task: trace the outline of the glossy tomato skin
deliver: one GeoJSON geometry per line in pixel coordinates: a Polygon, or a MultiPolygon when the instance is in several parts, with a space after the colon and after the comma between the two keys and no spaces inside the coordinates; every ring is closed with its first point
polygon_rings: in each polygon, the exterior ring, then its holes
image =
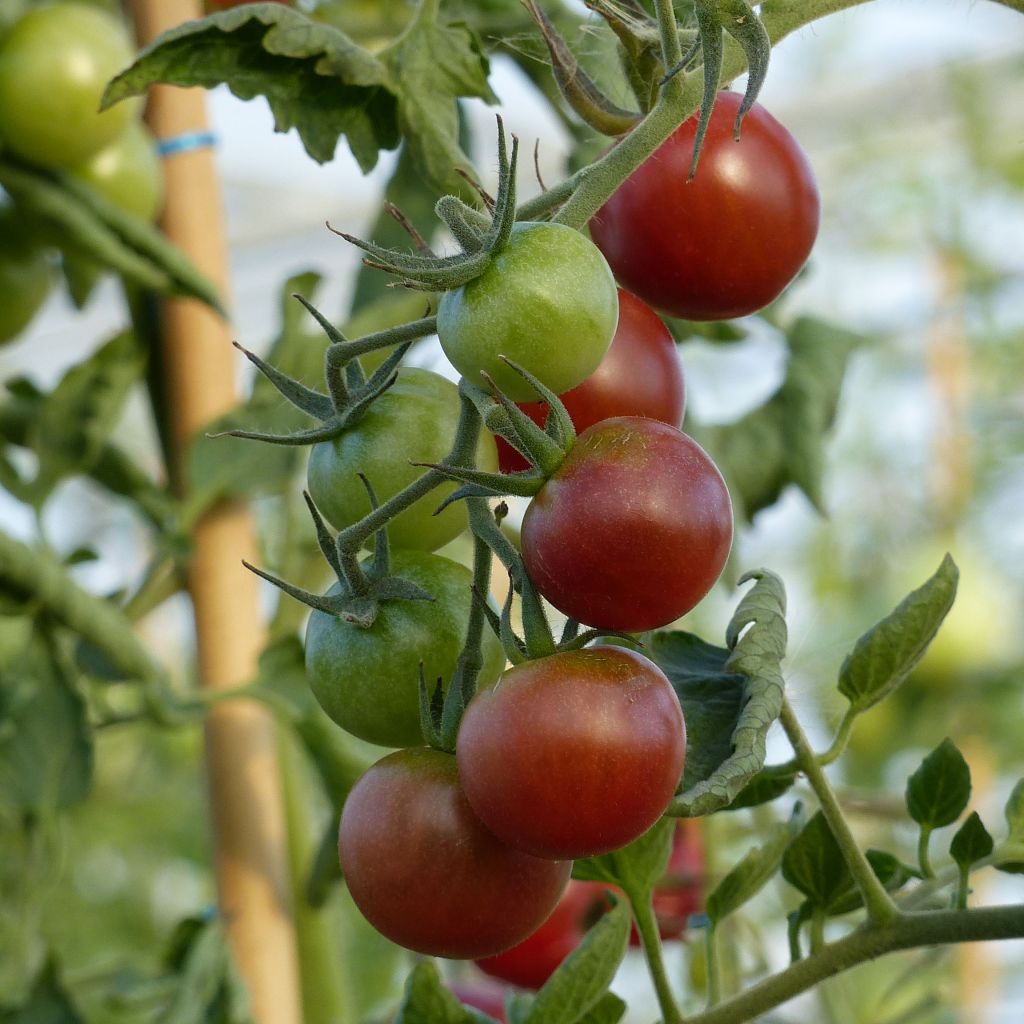
{"type": "MultiPolygon", "coordinates": [[[[626,291],[619,289],[619,319],[610,349],[595,372],[581,384],[560,397],[578,433],[606,418],[633,415],[656,419],[676,427],[681,426],[685,409],[685,383],[675,341],[665,324],[650,307],[626,291]]],[[[529,468],[526,459],[500,437],[496,437],[500,467],[503,472],[512,472],[529,468]]],[[[518,403],[540,426],[545,424],[548,408],[546,403],[518,403]]]]}
{"type": "Polygon", "coordinates": [[[142,123],[129,125],[126,131],[81,164],[70,169],[70,173],[86,182],[113,204],[149,222],[155,221],[162,207],[164,183],[162,166],[155,139],[142,123]]]}
{"type": "Polygon", "coordinates": [[[88,4],[65,2],[35,7],[14,24],[0,42],[0,137],[16,154],[42,166],[67,168],[78,164],[114,140],[139,116],[142,99],[126,100],[99,114],[99,102],[109,79],[129,65],[136,54],[124,24],[113,15],[88,4]]]}
{"type": "Polygon", "coordinates": [[[494,687],[479,690],[465,711],[457,742],[458,769],[466,795],[479,817],[500,839],[527,853],[555,859],[591,856],[617,849],[644,833],[663,813],[681,778],[686,748],[685,727],[679,701],[662,671],[644,656],[620,647],[600,646],[525,662],[509,670],[494,687]]]}
{"type": "Polygon", "coordinates": [[[339,832],[339,857],[349,891],[363,914],[383,935],[400,945],[426,955],[468,959],[492,955],[515,944],[534,931],[554,909],[568,881],[572,863],[535,858],[501,843],[474,815],[460,785],[454,756],[423,747],[395,752],[372,766],[357,782],[343,808],[339,832]]]}
{"type": "Polygon", "coordinates": [[[519,402],[537,398],[533,389],[498,357],[503,356],[524,367],[558,395],[573,388],[595,371],[611,345],[618,315],[617,288],[606,261],[592,242],[579,232],[560,224],[520,222],[513,227],[510,241],[478,278],[441,296],[437,317],[439,341],[452,365],[473,384],[486,386],[480,371],[486,372],[506,395],[519,402]]]}
{"type": "Polygon", "coordinates": [[[532,934],[519,944],[495,956],[476,960],[477,965],[486,973],[516,986],[535,990],[541,988],[560,965],[578,946],[589,928],[608,907],[607,887],[599,883],[571,880],[558,905],[547,920],[532,934]]]}
{"type": "MultiPolygon", "coordinates": [[[[404,367],[399,370],[397,382],[370,406],[365,415],[337,438],[313,446],[308,465],[308,490],[323,515],[336,529],[344,529],[369,513],[371,505],[358,473],[365,473],[382,504],[420,477],[425,470],[411,463],[438,463],[449,454],[455,436],[460,407],[456,385],[437,374],[424,369],[404,367]]],[[[467,513],[463,502],[456,502],[437,515],[433,514],[445,496],[460,485],[452,482],[435,489],[387,524],[388,537],[393,547],[433,551],[452,540],[467,527],[467,513]]],[[[493,439],[482,431],[477,450],[477,468],[492,471],[497,468],[497,454],[493,439]]]]}
{"type": "MultiPolygon", "coordinates": [[[[431,687],[439,676],[449,685],[464,639],[471,606],[472,574],[463,566],[439,555],[401,550],[392,554],[392,574],[413,582],[432,595],[433,601],[398,600],[381,602],[375,622],[367,629],[320,611],[312,612],[306,631],[305,662],[311,689],[328,716],[350,733],[369,742],[392,747],[414,746],[424,742],[420,727],[418,681],[420,661],[424,663],[424,675],[431,687]]],[[[484,660],[478,685],[491,685],[500,675],[506,662],[501,646],[489,629],[482,637],[484,660]]]]}
{"type": "Polygon", "coordinates": [[[536,495],[525,513],[521,533],[522,553],[529,576],[541,594],[564,614],[596,628],[638,632],[667,625],[694,607],[710,590],[724,567],[731,546],[733,519],[729,494],[720,472],[702,448],[681,431],[658,421],[636,417],[622,417],[605,420],[580,434],[564,461],[536,495]]]}
{"type": "Polygon", "coordinates": [[[697,118],[691,117],[625,181],[590,222],[591,237],[605,255],[621,284],[660,311],[692,320],[717,320],[750,314],[774,300],[804,265],[816,238],[820,216],[820,201],[814,174],[801,148],[791,134],[762,107],[756,103],[743,120],[740,141],[733,141],[733,125],[741,97],[738,93],[721,92],[716,100],[694,180],[688,182],[697,118]]]}

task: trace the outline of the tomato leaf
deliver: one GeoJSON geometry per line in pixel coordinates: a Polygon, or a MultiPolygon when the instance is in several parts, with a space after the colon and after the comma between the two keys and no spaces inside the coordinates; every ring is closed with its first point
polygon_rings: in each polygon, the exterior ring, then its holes
{"type": "Polygon", "coordinates": [[[906,802],[911,818],[924,828],[931,829],[949,825],[957,819],[966,807],[971,791],[970,770],[962,754],[950,739],[946,737],[937,748],[927,755],[918,768],[909,778],[906,789],[906,802]]]}
{"type": "Polygon", "coordinates": [[[264,95],[273,114],[277,132],[296,128],[309,155],[322,164],[332,159],[340,136],[344,134],[364,174],[375,166],[380,149],[393,149],[399,142],[396,98],[387,83],[388,73],[382,62],[335,27],[314,22],[294,9],[280,5],[261,4],[227,11],[196,21],[187,22],[161,35],[141,53],[135,62],[111,82],[102,101],[105,108],[131,95],[141,95],[153,83],[211,88],[224,83],[243,101],[264,95]]]}
{"type": "Polygon", "coordinates": [[[662,818],[644,834],[623,848],[601,856],[575,860],[573,868],[573,876],[578,879],[605,882],[642,896],[650,892],[665,873],[672,847],[673,834],[676,824],[674,819],[662,818]]]}
{"type": "Polygon", "coordinates": [[[820,810],[808,822],[788,847],[782,861],[782,873],[785,880],[800,891],[816,906],[827,910],[854,889],[854,880],[842,852],[820,810]]]}
{"type": "Polygon", "coordinates": [[[971,865],[991,854],[994,848],[993,840],[977,812],[972,812],[954,836],[950,846],[950,854],[961,869],[969,869],[971,865]]]}
{"type": "Polygon", "coordinates": [[[178,975],[178,984],[170,1004],[160,1018],[161,1024],[186,1024],[215,1019],[220,1024],[252,1024],[248,995],[236,968],[221,922],[217,919],[190,918],[181,922],[175,930],[166,960],[178,975]]]}
{"type": "Polygon", "coordinates": [[[694,436],[709,450],[728,481],[737,513],[751,520],[758,511],[773,504],[790,482],[800,487],[818,510],[822,508],[821,489],[827,431],[833,422],[848,356],[862,340],[860,336],[813,318],[799,318],[786,333],[790,352],[785,381],[768,402],[731,425],[704,429],[694,436]]]}
{"type": "Polygon", "coordinates": [[[933,576],[901,601],[894,611],[875,625],[858,640],[853,650],[844,661],[839,673],[839,689],[856,712],[864,712],[885,698],[903,682],[924,654],[953,604],[960,572],[948,553],[933,576]]]}
{"type": "Polygon", "coordinates": [[[766,841],[760,846],[752,848],[725,876],[707,898],[705,912],[715,925],[754,897],[779,869],[788,846],[803,824],[803,812],[801,804],[797,804],[788,822],[773,825],[766,841]]]}
{"type": "Polygon", "coordinates": [[[433,960],[423,960],[413,969],[408,978],[402,1003],[394,1024],[471,1024],[493,1021],[490,1017],[463,1005],[454,994],[443,985],[437,965],[433,960]]]}
{"type": "Polygon", "coordinates": [[[94,756],[92,733],[87,720],[85,703],[62,665],[57,662],[53,640],[33,627],[29,618],[0,618],[0,807],[38,813],[75,804],[85,798],[91,788],[94,756]]]}
{"type": "Polygon", "coordinates": [[[718,649],[685,634],[657,633],[650,639],[649,654],[667,674],[682,702],[690,742],[680,796],[674,799],[670,812],[682,816],[700,816],[727,807],[764,766],[766,733],[780,713],[784,686],[779,666],[786,648],[785,593],[781,579],[764,569],[742,576],[740,583],[756,580],[755,586],[743,598],[727,630],[727,650],[718,649]]]}
{"type": "Polygon", "coordinates": [[[472,172],[472,164],[459,145],[459,118],[456,100],[460,97],[476,97],[493,104],[499,102],[488,84],[489,64],[478,39],[465,23],[442,23],[439,18],[440,3],[422,3],[413,21],[395,42],[380,54],[380,60],[388,70],[398,101],[398,124],[414,162],[422,174],[437,190],[456,194],[465,190],[465,185],[453,173],[457,167],[472,172]]]}
{"type": "Polygon", "coordinates": [[[756,806],[773,801],[791,788],[795,783],[797,776],[796,772],[781,774],[772,774],[762,771],[743,787],[735,798],[726,809],[732,811],[756,806]]]}
{"type": "Polygon", "coordinates": [[[1005,815],[1009,832],[1008,838],[1001,846],[1001,850],[1007,854],[996,866],[1002,871],[1014,874],[1024,874],[1024,778],[1017,783],[1012,791],[1005,807],[1005,815]]]}
{"type": "MultiPolygon", "coordinates": [[[[222,310],[216,289],[166,237],[152,225],[118,207],[85,183],[71,176],[24,165],[6,156],[0,163],[0,184],[29,213],[39,222],[55,246],[121,275],[127,281],[162,295],[177,294],[196,297],[217,311],[222,310]]],[[[84,287],[77,292],[80,299],[84,297],[84,287]]]]}
{"type": "Polygon", "coordinates": [[[96,463],[109,437],[117,425],[130,390],[143,373],[144,358],[131,332],[124,332],[111,339],[86,360],[71,367],[51,393],[43,401],[34,429],[30,431],[31,444],[39,458],[39,469],[35,486],[38,498],[46,495],[61,478],[74,472],[88,472],[96,463]]]}
{"type": "Polygon", "coordinates": [[[626,951],[631,921],[628,904],[623,901],[618,903],[589,930],[581,943],[556,970],[540,990],[525,1020],[527,1024],[575,1024],[599,1005],[613,979],[626,951]]]}
{"type": "Polygon", "coordinates": [[[581,1017],[577,1018],[574,1024],[618,1024],[626,1012],[627,1006],[619,997],[612,992],[606,992],[597,1003],[585,1014],[581,1017]]]}
{"type": "MultiPolygon", "coordinates": [[[[923,877],[918,869],[905,864],[894,855],[885,851],[870,848],[865,855],[875,875],[889,892],[897,891],[912,878],[919,879],[923,877]]],[[[833,901],[827,909],[828,914],[835,916],[849,913],[863,906],[863,898],[860,891],[854,888],[838,899],[833,901]]]]}
{"type": "Polygon", "coordinates": [[[26,1001],[17,1006],[0,1006],[0,1020],[5,1024],[85,1024],[85,1019],[74,1005],[69,994],[60,980],[55,960],[51,956],[46,962],[35,981],[26,1001]]]}

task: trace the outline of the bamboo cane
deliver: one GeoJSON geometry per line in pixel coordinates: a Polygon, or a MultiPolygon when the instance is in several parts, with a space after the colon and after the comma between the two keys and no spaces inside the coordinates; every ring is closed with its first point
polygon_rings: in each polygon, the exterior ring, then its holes
{"type": "MultiPolygon", "coordinates": [[[[206,769],[210,799],[219,905],[237,962],[250,991],[255,1019],[262,1024],[301,1024],[299,979],[287,860],[285,815],[279,776],[274,722],[265,710],[252,702],[230,701],[214,708],[206,726],[206,769]]],[[[253,679],[264,640],[256,579],[241,568],[241,559],[255,560],[256,539],[248,509],[240,503],[225,503],[212,510],[195,526],[188,584],[194,607],[201,683],[206,689],[227,689],[253,679]]],[[[236,403],[235,364],[229,324],[195,300],[169,300],[162,305],[161,332],[172,448],[179,463],[191,436],[236,403]]],[[[165,158],[166,201],[161,224],[167,234],[223,291],[227,283],[227,258],[221,199],[211,149],[199,148],[165,158]]],[[[159,139],[207,131],[205,92],[157,86],[150,93],[146,120],[159,139]]],[[[143,46],[161,32],[202,14],[198,0],[130,0],[137,36],[143,46]]]]}

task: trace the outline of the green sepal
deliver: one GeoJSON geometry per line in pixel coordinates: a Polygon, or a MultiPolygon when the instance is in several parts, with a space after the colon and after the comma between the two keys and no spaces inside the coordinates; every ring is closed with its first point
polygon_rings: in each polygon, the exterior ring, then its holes
{"type": "Polygon", "coordinates": [[[580,65],[565,41],[535,0],[522,0],[524,6],[537,25],[549,51],[553,75],[562,96],[576,114],[590,127],[607,136],[618,136],[627,133],[641,120],[641,114],[617,106],[609,99],[580,65]]]}

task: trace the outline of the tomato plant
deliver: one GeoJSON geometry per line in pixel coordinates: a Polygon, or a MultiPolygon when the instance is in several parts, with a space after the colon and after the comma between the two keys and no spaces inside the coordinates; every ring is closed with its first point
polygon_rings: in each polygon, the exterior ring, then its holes
{"type": "Polygon", "coordinates": [[[760,105],[755,104],[743,120],[740,141],[733,141],[733,124],[741,99],[738,93],[721,92],[715,102],[695,178],[689,181],[697,119],[692,116],[620,186],[590,223],[591,236],[607,258],[621,284],[660,311],[693,320],[714,320],[749,315],[775,299],[803,266],[817,236],[820,206],[816,180],[806,157],[793,136],[760,105]]]}
{"type": "MultiPolygon", "coordinates": [[[[653,891],[652,902],[660,936],[664,941],[684,937],[690,915],[700,912],[703,905],[703,891],[705,880],[706,863],[700,821],[695,819],[682,819],[674,831],[672,848],[665,872],[653,891]]],[[[640,939],[634,927],[631,936],[631,944],[640,946],[640,939]]]]}
{"type": "MultiPolygon", "coordinates": [[[[411,463],[436,463],[448,455],[455,435],[459,414],[457,387],[439,375],[424,369],[402,367],[395,382],[356,423],[333,440],[314,445],[308,464],[308,490],[324,516],[339,530],[354,523],[370,511],[369,497],[358,474],[365,474],[382,504],[421,476],[422,470],[411,463]]],[[[455,485],[448,485],[416,502],[388,524],[388,538],[394,547],[435,551],[466,528],[466,511],[457,503],[435,516],[436,508],[455,485]]],[[[486,468],[497,468],[497,455],[492,437],[482,434],[476,450],[477,464],[486,468]]]]}
{"type": "Polygon", "coordinates": [[[552,914],[534,933],[512,948],[491,957],[478,959],[476,964],[487,974],[522,988],[539,989],[581,941],[586,931],[607,908],[606,886],[599,883],[571,880],[552,914]]]}
{"type": "Polygon", "coordinates": [[[478,821],[461,788],[454,756],[422,747],[392,753],[369,769],[355,785],[345,805],[339,828],[339,856],[349,890],[363,914],[381,933],[406,948],[429,955],[462,958],[482,957],[499,952],[524,939],[551,913],[568,881],[572,863],[533,857],[503,844],[478,821]]]}
{"type": "MultiPolygon", "coordinates": [[[[626,291],[619,289],[619,317],[611,347],[599,366],[583,383],[560,397],[570,416],[577,433],[602,420],[617,416],[642,416],[662,421],[676,427],[681,426],[685,408],[685,384],[675,341],[665,325],[649,306],[626,291]]],[[[527,469],[528,461],[502,438],[497,438],[499,465],[503,473],[527,469]]],[[[543,425],[547,414],[546,403],[534,402],[519,404],[538,424],[543,425]]]]}
{"type": "Polygon", "coordinates": [[[595,371],[609,348],[615,329],[618,305],[615,284],[604,258],[589,240],[570,228],[554,223],[516,223],[508,245],[497,254],[487,269],[470,283],[442,294],[437,315],[437,330],[441,346],[454,367],[472,383],[485,387],[480,372],[485,372],[513,400],[528,400],[536,394],[523,378],[499,359],[503,356],[528,370],[558,395],[575,387],[595,371]]]}
{"type": "Polygon", "coordinates": [[[161,161],[152,134],[140,123],[129,125],[125,131],[81,164],[70,168],[70,173],[85,181],[111,202],[123,209],[147,221],[154,221],[159,214],[163,198],[163,173],[161,161]]]}
{"type": "Polygon", "coordinates": [[[664,811],[680,780],[686,751],[685,727],[679,701],[661,670],[642,655],[619,647],[605,646],[557,654],[521,664],[506,672],[496,686],[479,690],[466,711],[456,743],[460,777],[471,805],[484,823],[501,839],[522,850],[542,857],[573,858],[594,855],[618,848],[645,832],[664,811]]]}
{"type": "Polygon", "coordinates": [[[25,230],[9,207],[0,204],[0,344],[13,340],[26,328],[48,295],[52,284],[53,274],[45,251],[33,245],[25,230]]]}
{"type": "Polygon", "coordinates": [[[728,557],[732,536],[732,512],[728,491],[719,471],[701,447],[686,435],[662,422],[636,417],[619,417],[599,423],[580,434],[565,460],[530,503],[522,524],[522,552],[528,573],[541,594],[565,615],[597,628],[640,631],[661,627],[685,614],[703,598],[717,580],[728,557]]]}
{"type": "Polygon", "coordinates": [[[500,1024],[505,1024],[506,1020],[504,1011],[505,991],[503,987],[495,984],[486,984],[456,981],[451,983],[449,987],[463,1005],[482,1011],[500,1024]]]}
{"type": "Polygon", "coordinates": [[[21,157],[40,165],[67,168],[81,163],[117,138],[138,116],[142,101],[131,100],[98,114],[100,100],[107,82],[131,62],[135,50],[121,21],[106,11],[80,3],[57,3],[36,7],[24,15],[0,41],[0,139],[21,157]]]}
{"type": "MultiPolygon", "coordinates": [[[[320,611],[314,611],[307,626],[305,652],[310,687],[327,714],[344,729],[365,740],[387,746],[410,746],[423,743],[420,724],[418,683],[420,663],[431,688],[439,677],[449,684],[465,637],[471,599],[472,576],[463,566],[441,556],[424,552],[400,551],[393,554],[391,572],[425,589],[434,600],[399,600],[382,602],[376,619],[369,628],[320,611]]],[[[484,634],[484,664],[479,683],[484,686],[496,680],[504,667],[504,655],[493,633],[484,634]]]]}

